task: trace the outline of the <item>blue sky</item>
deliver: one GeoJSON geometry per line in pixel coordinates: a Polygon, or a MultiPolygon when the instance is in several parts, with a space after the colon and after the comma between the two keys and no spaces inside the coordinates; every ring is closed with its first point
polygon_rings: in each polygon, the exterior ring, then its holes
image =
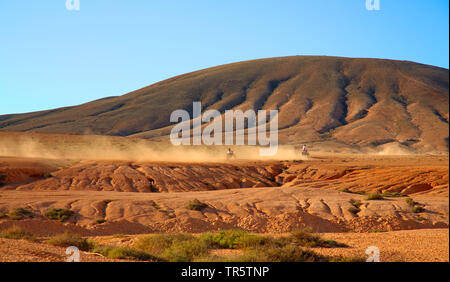
{"type": "Polygon", "coordinates": [[[108,96],[120,95],[176,75],[221,64],[259,58],[296,55],[322,55],[356,57],[368,57],[407,60],[449,68],[449,0],[380,0],[381,11],[366,11],[365,0],[257,0],[192,0],[188,1],[160,0],[80,0],[80,11],[68,11],[64,0],[0,0],[0,114],[28,112],[78,104],[108,96]]]}

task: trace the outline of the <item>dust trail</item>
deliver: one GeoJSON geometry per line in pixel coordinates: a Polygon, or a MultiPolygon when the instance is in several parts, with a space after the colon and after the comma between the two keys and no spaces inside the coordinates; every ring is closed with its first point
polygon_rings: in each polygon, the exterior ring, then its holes
{"type": "MultiPolygon", "coordinates": [[[[175,146],[168,142],[158,142],[141,139],[133,138],[87,135],[41,134],[22,134],[14,133],[6,134],[2,133],[0,136],[0,156],[57,159],[113,160],[152,161],[187,162],[218,162],[226,160],[226,152],[227,146],[175,146]]],[[[277,155],[269,157],[260,157],[259,152],[260,146],[230,146],[236,155],[236,160],[286,160],[301,159],[300,151],[292,146],[279,146],[277,155]]]]}

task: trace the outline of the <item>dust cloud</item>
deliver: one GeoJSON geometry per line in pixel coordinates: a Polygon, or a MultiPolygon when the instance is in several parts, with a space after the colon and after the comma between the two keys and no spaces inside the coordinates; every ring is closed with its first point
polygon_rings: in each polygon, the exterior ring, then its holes
{"type": "Polygon", "coordinates": [[[156,161],[175,162],[218,162],[226,160],[226,150],[230,147],[234,152],[237,160],[293,160],[302,158],[300,151],[293,146],[279,146],[277,154],[270,157],[262,157],[259,153],[260,146],[174,146],[169,142],[161,141],[157,142],[143,139],[105,136],[87,135],[25,135],[12,135],[10,136],[0,135],[0,156],[54,159],[104,160],[156,161]]]}

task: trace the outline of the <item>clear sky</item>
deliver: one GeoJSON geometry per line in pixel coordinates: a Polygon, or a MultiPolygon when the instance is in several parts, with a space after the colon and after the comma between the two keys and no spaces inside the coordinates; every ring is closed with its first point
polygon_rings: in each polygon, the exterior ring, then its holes
{"type": "Polygon", "coordinates": [[[79,104],[103,97],[120,95],[179,74],[227,63],[259,58],[296,55],[322,55],[356,57],[368,57],[407,60],[449,68],[449,0],[380,0],[380,11],[366,11],[366,0],[178,0],[80,0],[80,11],[70,11],[66,9],[66,0],[0,0],[0,114],[26,112],[79,104]]]}

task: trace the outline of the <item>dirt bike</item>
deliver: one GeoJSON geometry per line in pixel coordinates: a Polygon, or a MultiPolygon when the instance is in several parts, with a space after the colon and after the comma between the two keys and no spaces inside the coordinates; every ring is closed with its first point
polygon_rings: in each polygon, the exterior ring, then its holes
{"type": "Polygon", "coordinates": [[[302,154],[301,152],[302,156],[309,157],[309,153],[308,150],[307,151],[306,149],[302,150],[302,154]]]}
{"type": "Polygon", "coordinates": [[[236,159],[236,157],[234,153],[235,152],[229,151],[228,151],[226,155],[226,158],[227,160],[236,159]]]}

